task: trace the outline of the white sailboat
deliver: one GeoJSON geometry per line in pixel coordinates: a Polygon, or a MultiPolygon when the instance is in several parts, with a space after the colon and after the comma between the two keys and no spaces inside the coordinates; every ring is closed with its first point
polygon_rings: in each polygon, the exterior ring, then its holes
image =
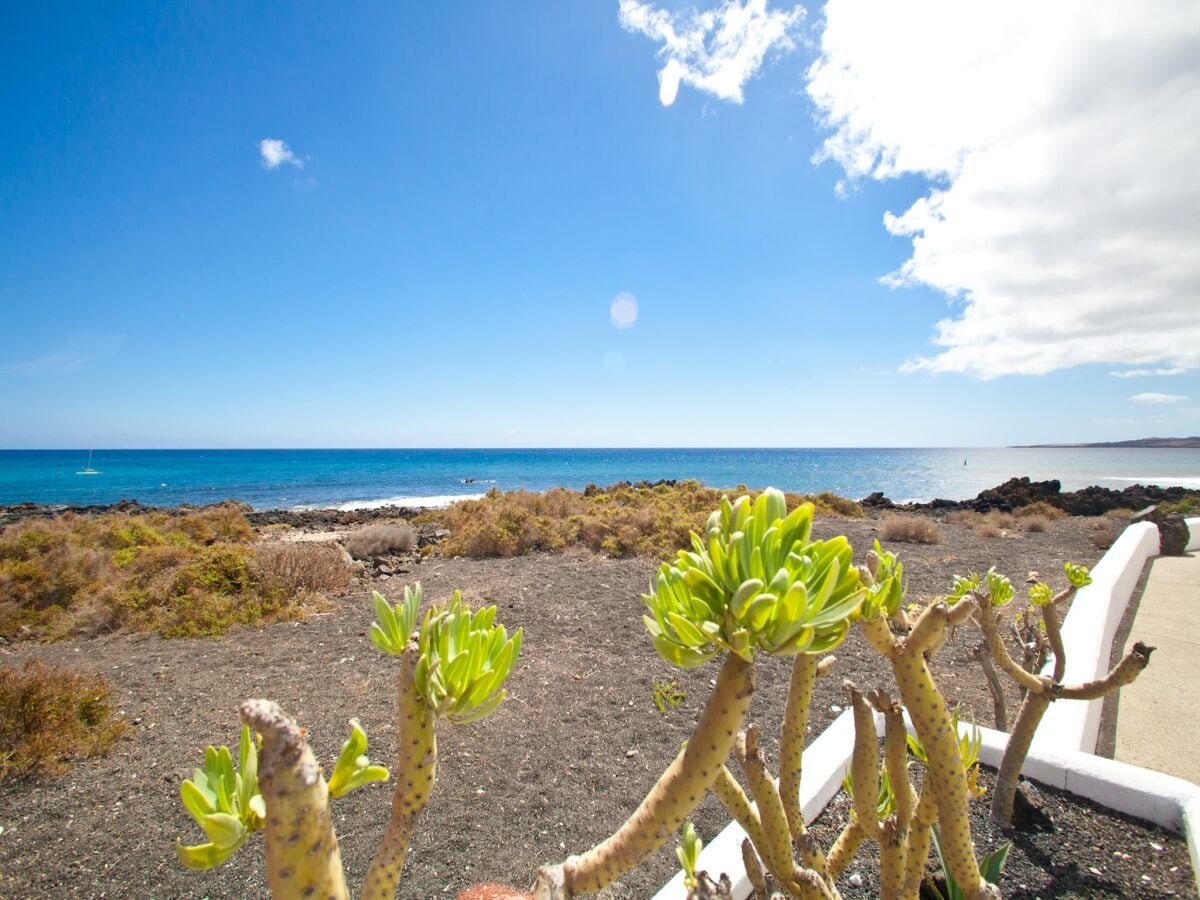
{"type": "Polygon", "coordinates": [[[92,467],[92,461],[93,451],[89,450],[88,460],[85,468],[76,472],[77,475],[98,475],[102,473],[92,467]]]}

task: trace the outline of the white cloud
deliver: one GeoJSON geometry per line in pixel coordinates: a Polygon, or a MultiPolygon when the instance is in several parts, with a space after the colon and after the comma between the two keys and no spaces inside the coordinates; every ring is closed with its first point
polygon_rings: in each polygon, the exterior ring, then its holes
{"type": "Polygon", "coordinates": [[[1187,400],[1188,396],[1154,392],[1145,392],[1131,396],[1130,399],[1135,402],[1156,405],[1166,405],[1179,403],[1187,400]]]}
{"type": "Polygon", "coordinates": [[[269,170],[274,170],[285,164],[289,164],[301,169],[305,166],[303,160],[296,156],[284,141],[268,138],[260,141],[259,148],[263,166],[269,170]]]}
{"type": "Polygon", "coordinates": [[[988,3],[828,0],[818,59],[808,73],[808,91],[829,134],[817,159],[834,159],[852,181],[920,174],[935,185],[906,211],[883,217],[888,232],[912,239],[912,256],[884,283],[929,286],[955,298],[954,313],[936,324],[936,355],[911,359],[904,369],[964,372],[987,378],[1012,373],[1039,374],[1084,363],[1200,367],[1200,252],[1200,165],[1200,4],[1183,0],[1138,4],[1120,0],[1010,0],[988,3]]]}
{"type": "Polygon", "coordinates": [[[1175,376],[1183,374],[1188,370],[1182,367],[1173,367],[1169,368],[1143,369],[1133,369],[1122,371],[1110,371],[1108,374],[1113,377],[1124,378],[1157,377],[1155,376],[1175,376]]]}
{"type": "Polygon", "coordinates": [[[796,48],[790,33],[803,21],[804,9],[799,5],[790,10],[767,10],[767,0],[727,0],[715,9],[701,12],[694,11],[676,16],[640,0],[619,0],[619,22],[626,30],[641,33],[662,45],[658,53],[667,60],[659,73],[659,99],[663,106],[669,106],[675,101],[681,83],[688,84],[705,93],[740,104],[743,100],[743,87],[758,71],[771,51],[785,52],[796,48]]]}

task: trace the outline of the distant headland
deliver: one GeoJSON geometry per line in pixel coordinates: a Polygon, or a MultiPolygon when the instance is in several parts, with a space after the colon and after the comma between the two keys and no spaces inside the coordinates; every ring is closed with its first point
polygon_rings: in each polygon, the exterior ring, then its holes
{"type": "Polygon", "coordinates": [[[1200,437],[1162,438],[1153,437],[1113,442],[1077,443],[1061,443],[1026,445],[1016,445],[1021,449],[1036,448],[1182,448],[1200,448],[1200,437]]]}

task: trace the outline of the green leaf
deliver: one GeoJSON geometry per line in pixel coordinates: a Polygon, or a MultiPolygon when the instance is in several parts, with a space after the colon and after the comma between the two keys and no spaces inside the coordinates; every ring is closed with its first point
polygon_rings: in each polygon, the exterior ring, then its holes
{"type": "Polygon", "coordinates": [[[199,789],[193,780],[184,780],[181,785],[181,799],[185,807],[198,824],[202,824],[203,817],[215,812],[215,807],[209,796],[199,789]]]}
{"type": "Polygon", "coordinates": [[[223,864],[238,847],[229,847],[219,848],[213,843],[191,846],[186,846],[177,840],[176,849],[178,860],[188,869],[194,871],[205,871],[223,864]]]}
{"type": "Polygon", "coordinates": [[[243,824],[236,816],[226,813],[216,812],[203,817],[200,823],[204,829],[211,842],[219,848],[228,848],[238,846],[244,841],[247,833],[243,824]]]}
{"type": "Polygon", "coordinates": [[[385,767],[372,765],[366,753],[368,746],[367,737],[357,719],[350,719],[351,735],[343,745],[328,784],[329,792],[332,797],[341,797],[364,784],[377,781],[386,781],[391,775],[385,767]]]}

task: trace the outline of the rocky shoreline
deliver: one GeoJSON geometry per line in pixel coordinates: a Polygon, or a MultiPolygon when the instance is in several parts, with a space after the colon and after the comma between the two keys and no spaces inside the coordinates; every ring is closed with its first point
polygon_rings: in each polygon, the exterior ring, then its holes
{"type": "MultiPolygon", "coordinates": [[[[935,499],[926,503],[895,503],[880,492],[873,493],[859,501],[867,510],[921,513],[959,510],[1011,512],[1035,503],[1045,503],[1073,516],[1098,516],[1115,509],[1138,511],[1157,504],[1177,503],[1190,497],[1200,502],[1200,489],[1135,484],[1121,490],[1092,486],[1075,491],[1063,491],[1059,480],[1033,481],[1028,477],[1015,477],[968,500],[935,499]]],[[[274,509],[256,510],[244,503],[231,500],[224,502],[238,507],[255,526],[282,525],[305,529],[320,529],[368,524],[384,520],[410,520],[424,510],[418,508],[391,506],[357,510],[317,509],[308,510],[274,509]]],[[[68,512],[83,515],[160,512],[175,514],[197,507],[185,504],[177,507],[154,507],[132,499],[106,505],[53,505],[25,503],[0,507],[0,527],[30,518],[48,517],[68,512]]]]}

